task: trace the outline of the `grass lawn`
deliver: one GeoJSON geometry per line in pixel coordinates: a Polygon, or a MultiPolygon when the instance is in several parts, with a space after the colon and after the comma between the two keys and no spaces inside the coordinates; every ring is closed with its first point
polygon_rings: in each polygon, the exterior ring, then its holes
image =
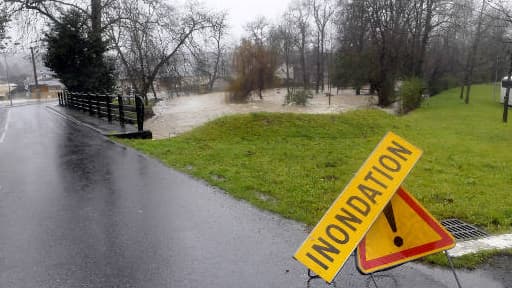
{"type": "Polygon", "coordinates": [[[431,213],[440,219],[455,217],[477,225],[492,233],[512,231],[512,123],[504,124],[501,120],[503,107],[493,100],[490,84],[473,86],[471,104],[465,105],[459,98],[457,89],[449,90],[428,100],[421,108],[405,116],[392,116],[378,110],[368,110],[332,115],[316,115],[269,113],[259,113],[223,117],[175,138],[163,140],[118,140],[161,160],[170,166],[195,176],[223,189],[234,196],[248,201],[259,207],[311,225],[316,223],[387,131],[391,130],[424,150],[424,154],[403,184],[431,213]]]}

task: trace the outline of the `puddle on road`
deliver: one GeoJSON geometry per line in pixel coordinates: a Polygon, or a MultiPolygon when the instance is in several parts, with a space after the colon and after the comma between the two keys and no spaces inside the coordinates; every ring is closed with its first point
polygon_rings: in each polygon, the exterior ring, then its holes
{"type": "Polygon", "coordinates": [[[495,279],[502,283],[507,283],[511,286],[505,286],[508,287],[512,287],[512,272],[511,274],[512,268],[512,255],[499,254],[495,256],[490,259],[488,263],[484,265],[480,269],[492,275],[494,279],[495,279]]]}
{"type": "Polygon", "coordinates": [[[358,96],[354,94],[353,90],[340,90],[337,95],[335,89],[331,98],[331,104],[329,107],[329,98],[323,94],[318,94],[313,97],[306,106],[294,105],[283,105],[286,93],[286,89],[270,89],[263,92],[263,101],[256,95],[249,103],[241,104],[226,103],[226,92],[220,92],[198,95],[183,96],[165,100],[160,102],[153,108],[155,116],[146,122],[146,127],[152,131],[154,139],[160,139],[175,136],[192,129],[217,118],[225,115],[256,112],[277,112],[300,113],[318,114],[331,113],[338,113],[360,108],[370,107],[375,100],[375,96],[360,95],[358,96]]]}

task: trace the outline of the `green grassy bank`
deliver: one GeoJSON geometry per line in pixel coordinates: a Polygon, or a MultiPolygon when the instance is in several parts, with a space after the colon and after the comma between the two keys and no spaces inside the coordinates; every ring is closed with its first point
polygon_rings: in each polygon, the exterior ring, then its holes
{"type": "Polygon", "coordinates": [[[392,116],[378,110],[365,110],[336,115],[316,115],[264,113],[230,116],[218,119],[181,136],[165,140],[122,140],[127,144],[161,160],[168,165],[203,179],[235,196],[246,200],[259,207],[311,225],[316,223],[387,131],[393,131],[424,150],[424,155],[404,183],[405,187],[439,219],[455,217],[477,225],[491,232],[512,231],[512,123],[506,124],[501,122],[502,107],[492,97],[492,88],[488,85],[473,86],[471,104],[465,105],[459,98],[457,89],[447,91],[426,101],[423,107],[405,116],[392,116]]]}

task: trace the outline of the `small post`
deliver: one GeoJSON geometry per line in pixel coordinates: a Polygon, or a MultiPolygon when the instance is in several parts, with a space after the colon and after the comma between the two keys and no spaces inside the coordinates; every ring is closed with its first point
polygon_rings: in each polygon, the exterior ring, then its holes
{"type": "Polygon", "coordinates": [[[62,106],[61,95],[62,97],[61,92],[56,93],[58,94],[58,100],[59,106],[62,106]]]}
{"type": "Polygon", "coordinates": [[[509,104],[511,83],[512,73],[512,50],[510,53],[510,64],[508,73],[507,82],[506,93],[504,99],[503,121],[505,123],[507,123],[508,119],[508,108],[509,104]]]}
{"type": "Polygon", "coordinates": [[[88,105],[89,114],[91,115],[95,114],[94,113],[92,105],[92,99],[93,95],[90,93],[85,94],[87,95],[88,105]]]}
{"type": "Polygon", "coordinates": [[[71,92],[67,91],[66,91],[68,102],[70,106],[72,109],[76,109],[76,106],[73,98],[73,94],[71,92]]]}
{"type": "Polygon", "coordinates": [[[107,99],[106,101],[107,109],[107,116],[109,124],[111,121],[112,123],[112,116],[111,101],[112,99],[110,95],[106,95],[107,99]]]}
{"type": "Polygon", "coordinates": [[[137,119],[137,123],[138,131],[141,132],[143,131],[144,111],[144,105],[143,101],[140,96],[135,96],[136,111],[137,119]]]}
{"type": "Polygon", "coordinates": [[[97,117],[100,118],[101,118],[101,98],[104,96],[100,94],[95,94],[96,98],[96,109],[97,117]]]}
{"type": "Polygon", "coordinates": [[[72,93],[66,90],[67,100],[69,105],[72,109],[76,109],[75,104],[73,100],[73,96],[72,93]]]}
{"type": "Polygon", "coordinates": [[[87,112],[87,105],[86,107],[87,95],[84,93],[77,93],[77,99],[80,99],[80,103],[82,107],[83,112],[87,112]]]}
{"type": "Polygon", "coordinates": [[[68,106],[71,108],[74,108],[72,104],[73,104],[70,100],[69,92],[66,90],[64,90],[64,92],[66,104],[68,106]]]}
{"type": "Polygon", "coordinates": [[[125,126],[124,111],[123,103],[123,99],[121,95],[118,95],[118,99],[119,115],[119,119],[121,127],[123,127],[125,126]]]}

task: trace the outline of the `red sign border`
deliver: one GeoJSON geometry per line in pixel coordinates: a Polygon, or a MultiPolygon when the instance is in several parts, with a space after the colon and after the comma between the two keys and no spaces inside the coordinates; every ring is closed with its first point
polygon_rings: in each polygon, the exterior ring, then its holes
{"type": "Polygon", "coordinates": [[[430,215],[426,209],[421,206],[417,201],[409,196],[401,186],[395,195],[399,195],[440,237],[441,235],[441,239],[433,242],[428,243],[378,258],[369,260],[362,256],[366,255],[366,238],[365,236],[358,246],[357,256],[358,258],[358,266],[366,271],[372,270],[372,271],[370,273],[381,269],[373,270],[373,269],[384,265],[389,266],[393,266],[419,258],[431,251],[436,252],[450,248],[455,245],[455,240],[452,235],[448,232],[430,215]]]}

